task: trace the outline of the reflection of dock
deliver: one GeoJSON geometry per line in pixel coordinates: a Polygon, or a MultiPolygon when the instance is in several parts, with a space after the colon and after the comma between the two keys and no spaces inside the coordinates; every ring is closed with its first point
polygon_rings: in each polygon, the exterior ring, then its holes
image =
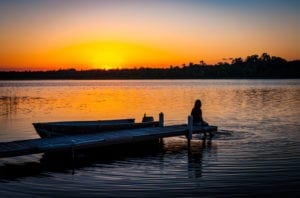
{"type": "Polygon", "coordinates": [[[74,135],[58,137],[38,139],[34,139],[18,141],[0,143],[0,158],[9,157],[32,154],[42,153],[46,152],[59,151],[80,149],[105,146],[146,141],[153,140],[166,137],[179,136],[186,135],[188,139],[191,139],[193,133],[209,133],[213,132],[217,130],[217,126],[208,126],[202,127],[198,126],[194,126],[190,125],[179,125],[165,126],[161,125],[156,127],[152,127],[132,129],[118,130],[98,133],[79,135],[74,135]]]}

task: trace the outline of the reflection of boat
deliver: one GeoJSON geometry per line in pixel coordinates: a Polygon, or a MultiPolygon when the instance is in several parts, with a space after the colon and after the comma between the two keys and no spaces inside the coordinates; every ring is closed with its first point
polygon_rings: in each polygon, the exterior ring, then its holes
{"type": "Polygon", "coordinates": [[[75,121],[57,122],[35,123],[32,124],[41,138],[48,138],[58,136],[78,134],[96,133],[106,131],[120,130],[125,129],[140,128],[154,126],[158,126],[159,122],[154,122],[134,123],[135,119],[119,119],[115,120],[111,120],[89,121],[75,121]]]}

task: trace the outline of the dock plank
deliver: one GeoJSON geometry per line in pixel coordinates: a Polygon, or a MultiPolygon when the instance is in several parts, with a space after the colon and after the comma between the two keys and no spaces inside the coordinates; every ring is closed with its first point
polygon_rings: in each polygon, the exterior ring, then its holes
{"type": "MultiPolygon", "coordinates": [[[[0,158],[9,157],[32,154],[42,153],[46,152],[73,149],[77,149],[93,147],[105,146],[117,144],[128,143],[149,140],[166,137],[186,135],[188,130],[187,125],[174,125],[172,126],[158,127],[154,127],[131,129],[111,131],[98,133],[71,135],[59,137],[36,139],[23,140],[19,141],[5,142],[0,143],[0,158]]],[[[193,133],[199,133],[216,131],[218,127],[212,126],[207,127],[193,127],[193,133]]]]}

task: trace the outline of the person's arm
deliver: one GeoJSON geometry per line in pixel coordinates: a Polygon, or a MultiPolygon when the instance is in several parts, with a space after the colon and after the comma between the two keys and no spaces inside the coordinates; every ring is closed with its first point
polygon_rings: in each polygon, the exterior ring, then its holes
{"type": "Polygon", "coordinates": [[[200,108],[199,113],[199,121],[202,122],[204,121],[202,115],[202,110],[200,108]]]}

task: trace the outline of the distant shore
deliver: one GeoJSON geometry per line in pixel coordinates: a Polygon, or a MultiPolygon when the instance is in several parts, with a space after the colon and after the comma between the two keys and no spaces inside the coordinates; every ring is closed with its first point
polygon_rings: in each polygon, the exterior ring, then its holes
{"type": "Polygon", "coordinates": [[[300,61],[295,61],[293,62],[288,62],[279,66],[266,66],[262,67],[250,66],[243,67],[243,66],[226,65],[218,66],[202,66],[194,65],[190,66],[161,69],[153,68],[126,69],[98,70],[84,70],[78,71],[74,69],[47,71],[0,71],[0,80],[55,80],[62,79],[71,80],[69,79],[78,80],[97,80],[140,79],[296,79],[300,78],[300,61]]]}
{"type": "Polygon", "coordinates": [[[102,69],[86,70],[66,69],[46,71],[0,71],[0,80],[21,80],[66,79],[76,79],[80,80],[97,79],[107,80],[118,79],[283,79],[300,78],[300,60],[288,61],[282,58],[273,56],[272,57],[265,53],[260,56],[254,55],[249,56],[244,60],[241,58],[232,59],[232,63],[223,62],[213,65],[207,65],[201,60],[199,64],[191,63],[187,65],[177,66],[171,66],[168,68],[147,68],[143,67],[131,69],[114,69],[106,70],[102,69]]]}

